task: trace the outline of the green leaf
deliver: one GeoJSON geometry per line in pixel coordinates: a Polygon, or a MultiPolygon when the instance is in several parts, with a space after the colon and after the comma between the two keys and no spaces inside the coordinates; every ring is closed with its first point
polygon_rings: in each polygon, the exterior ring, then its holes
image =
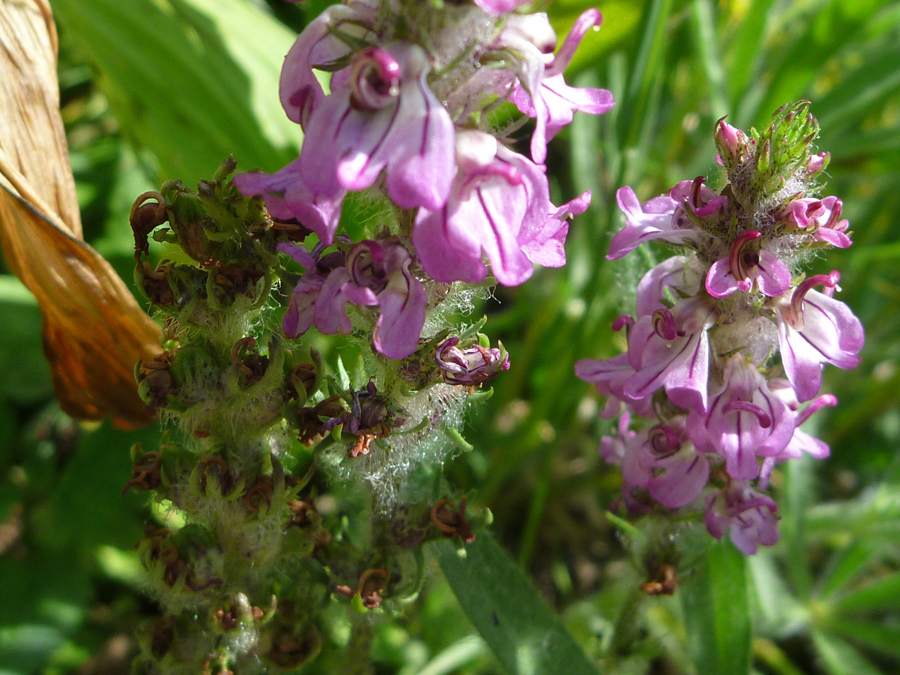
{"type": "Polygon", "coordinates": [[[50,657],[64,643],[64,636],[58,629],[44,625],[18,625],[16,626],[0,627],[0,675],[25,675],[37,672],[45,665],[50,657]]]}
{"type": "Polygon", "coordinates": [[[846,594],[841,597],[833,603],[834,609],[844,612],[851,611],[893,610],[900,606],[900,572],[873,582],[859,589],[846,594]]]}
{"type": "Polygon", "coordinates": [[[637,53],[627,92],[620,105],[631,113],[624,118],[628,120],[628,130],[625,136],[627,146],[637,145],[640,140],[640,132],[644,127],[646,119],[652,106],[653,88],[665,67],[666,63],[664,58],[668,39],[667,23],[672,9],[672,0],[652,0],[646,9],[645,29],[637,53]]]}
{"type": "Polygon", "coordinates": [[[829,632],[817,630],[812,633],[813,641],[824,665],[830,675],[879,675],[880,671],[870,664],[855,648],[829,632]]]}
{"type": "Polygon", "coordinates": [[[761,623],[770,632],[776,633],[805,622],[808,614],[808,609],[799,603],[788,587],[781,571],[777,565],[774,556],[768,551],[761,551],[747,560],[748,568],[761,623]]]}
{"type": "Polygon", "coordinates": [[[22,559],[8,555],[0,557],[0,672],[28,674],[41,672],[51,657],[62,645],[66,637],[78,629],[84,620],[91,597],[91,587],[86,571],[72,555],[71,551],[53,552],[32,544],[22,559]]]}
{"type": "Polygon", "coordinates": [[[106,424],[84,436],[49,497],[47,508],[41,515],[41,536],[46,539],[46,545],[56,550],[75,550],[79,547],[86,552],[97,545],[109,545],[127,548],[140,539],[145,512],[141,505],[146,501],[146,496],[129,493],[122,497],[121,490],[131,474],[131,462],[127,448],[139,441],[147,448],[158,447],[160,430],[155,426],[135,431],[123,431],[106,424]]]}
{"type": "Polygon", "coordinates": [[[535,591],[508,554],[485,532],[479,532],[476,540],[465,548],[466,557],[461,557],[450,541],[436,542],[430,546],[463,609],[504,668],[512,675],[596,675],[597,671],[568,632],[535,591]]]}
{"type": "Polygon", "coordinates": [[[819,596],[823,598],[827,598],[839,591],[859,575],[862,570],[873,560],[872,548],[870,544],[862,542],[856,542],[835,553],[824,572],[819,583],[820,587],[819,596]]]}
{"type": "Polygon", "coordinates": [[[128,138],[139,147],[150,149],[159,162],[160,178],[178,178],[188,184],[211,175],[227,155],[233,154],[243,170],[259,167],[272,172],[294,158],[301,135],[299,127],[286,119],[278,98],[278,79],[283,59],[295,36],[276,20],[248,2],[232,0],[52,0],[54,10],[63,27],[100,74],[98,81],[128,138]]]}
{"type": "Polygon", "coordinates": [[[459,672],[464,667],[488,654],[487,648],[483,640],[476,636],[466,636],[446,648],[434,657],[423,669],[419,671],[418,675],[451,675],[459,672]]]}
{"type": "Polygon", "coordinates": [[[882,653],[900,659],[900,625],[885,623],[878,623],[874,621],[859,620],[842,617],[829,624],[830,628],[836,632],[855,641],[882,653]]]}
{"type": "Polygon", "coordinates": [[[698,673],[715,673],[719,675],[747,675],[750,665],[751,622],[745,557],[727,539],[712,544],[697,564],[697,575],[684,585],[682,599],[688,637],[688,647],[698,673]]]}
{"type": "Polygon", "coordinates": [[[900,46],[892,41],[871,50],[857,67],[845,73],[843,81],[826,95],[816,102],[817,117],[823,129],[829,129],[833,132],[870,115],[879,103],[889,96],[900,90],[900,71],[895,67],[900,55],[900,46]]]}
{"type": "Polygon", "coordinates": [[[785,498],[782,512],[781,535],[787,546],[788,558],[788,568],[800,599],[808,600],[811,594],[812,582],[807,561],[806,534],[806,515],[808,507],[814,496],[813,479],[815,468],[812,460],[808,455],[786,464],[785,472],[785,498]]]}
{"type": "Polygon", "coordinates": [[[694,0],[691,7],[692,31],[695,37],[696,50],[708,82],[712,110],[714,118],[720,118],[729,113],[729,107],[725,82],[725,74],[717,44],[715,15],[713,6],[710,0],[694,0]]]}

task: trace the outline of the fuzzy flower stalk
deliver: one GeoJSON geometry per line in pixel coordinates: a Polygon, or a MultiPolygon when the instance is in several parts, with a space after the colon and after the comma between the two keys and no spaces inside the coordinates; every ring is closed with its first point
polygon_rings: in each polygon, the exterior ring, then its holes
{"type": "Polygon", "coordinates": [[[343,655],[321,655],[342,672],[363,672],[371,638],[372,614],[398,611],[417,594],[426,574],[420,546],[437,537],[469,544],[490,514],[468,506],[441,477],[442,462],[452,453],[472,448],[459,433],[467,405],[490,394],[484,384],[510,368],[510,355],[481,332],[486,320],[469,321],[473,298],[495,283],[514,286],[529,279],[535,265],[561,267],[570,217],[588,208],[589,192],[559,206],[552,202],[545,164],[547,143],[580,111],[598,115],[614,105],[609,91],[569,87],[562,74],[584,35],[602,20],[596,9],[584,12],[560,46],[545,14],[525,14],[520,0],[442,2],[351,0],[330,7],[304,29],[285,59],[280,90],[282,106],[306,135],[299,158],[275,174],[235,172],[233,159],[194,191],[174,180],[137,198],[131,213],[138,287],[163,318],[163,352],[135,368],[142,399],[168,427],[158,449],[132,448],[133,472],[124,489],[147,493],[165,518],[147,531],[137,550],[147,573],[147,588],[165,614],[143,632],[136,670],[146,673],[292,672],[334,646],[321,638],[325,613],[333,602],[347,605],[353,632],[343,655]],[[517,108],[524,123],[534,119],[527,157],[512,148],[517,127],[504,122],[517,108]],[[177,252],[152,265],[151,240],[177,252]],[[327,94],[320,83],[321,73],[332,73],[327,94]]]}
{"type": "Polygon", "coordinates": [[[622,466],[624,501],[633,512],[647,511],[655,502],[669,509],[704,509],[706,528],[717,539],[728,533],[735,546],[747,555],[779,541],[777,504],[766,492],[773,467],[805,453],[817,458],[828,457],[829,447],[800,428],[818,409],[838,403],[833,395],[820,393],[823,366],[830,364],[846,370],[857,366],[864,339],[863,327],[847,306],[834,297],[840,277],[838,271],[806,277],[801,268],[818,250],[852,245],[840,198],[816,196],[817,181],[828,163],[828,153],[814,154],[811,147],[820,130],[805,101],[778,109],[764,130],[744,132],[720,120],[714,129],[719,161],[727,175],[724,187],[717,192],[701,178],[680,182],[667,193],[642,204],[629,186],[618,190],[617,199],[627,225],[613,237],[608,258],[616,261],[651,239],[668,244],[679,252],[645,273],[638,285],[635,315],[620,317],[612,328],[627,331],[627,353],[605,360],[583,359],[576,364],[576,374],[608,398],[602,417],[620,416],[617,435],[603,438],[600,451],[608,462],[622,466]]]}

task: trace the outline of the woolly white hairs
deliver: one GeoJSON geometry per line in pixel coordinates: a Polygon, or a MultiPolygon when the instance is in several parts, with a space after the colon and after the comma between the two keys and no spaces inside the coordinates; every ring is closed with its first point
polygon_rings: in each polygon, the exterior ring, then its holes
{"type": "Polygon", "coordinates": [[[761,365],[777,347],[778,343],[776,324],[767,317],[758,317],[749,321],[739,321],[719,325],[714,335],[714,343],[716,351],[719,355],[741,350],[749,357],[754,364],[761,365]]]}
{"type": "Polygon", "coordinates": [[[422,464],[438,464],[461,452],[447,434],[445,430],[459,430],[464,418],[467,392],[465,387],[438,384],[403,400],[402,405],[408,421],[388,438],[373,440],[369,454],[355,458],[348,458],[346,446],[339,444],[326,451],[323,464],[335,480],[353,482],[371,491],[375,497],[375,510],[383,513],[390,513],[399,503],[420,497],[412,494],[406,479],[415,467],[422,464]]]}
{"type": "Polygon", "coordinates": [[[428,313],[422,331],[422,335],[427,337],[435,334],[452,323],[452,319],[459,316],[470,316],[474,311],[476,299],[484,300],[490,296],[490,288],[467,288],[464,284],[454,282],[441,302],[428,313]]]}

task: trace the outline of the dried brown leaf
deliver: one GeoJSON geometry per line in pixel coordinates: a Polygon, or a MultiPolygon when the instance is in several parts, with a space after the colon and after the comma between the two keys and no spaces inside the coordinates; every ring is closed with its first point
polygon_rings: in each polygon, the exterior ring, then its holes
{"type": "Polygon", "coordinates": [[[59,105],[56,71],[56,34],[47,0],[1,0],[0,9],[0,235],[3,251],[9,266],[37,298],[44,320],[44,348],[51,365],[56,393],[64,410],[76,417],[95,419],[111,414],[120,424],[139,425],[152,419],[138,395],[133,373],[134,364],[159,352],[159,330],[136,303],[130,292],[109,264],[81,239],[81,223],[59,105]]]}

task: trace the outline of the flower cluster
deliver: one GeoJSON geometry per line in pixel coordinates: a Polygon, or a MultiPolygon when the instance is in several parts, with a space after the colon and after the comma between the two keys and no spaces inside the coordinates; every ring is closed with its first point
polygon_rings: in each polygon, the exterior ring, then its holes
{"type": "Polygon", "coordinates": [[[735,545],[747,555],[778,540],[776,503],[764,492],[774,465],[805,453],[821,459],[830,453],[827,445],[799,428],[817,409],[837,404],[834,395],[819,395],[824,364],[846,369],[856,367],[864,340],[863,327],[848,307],[833,297],[840,277],[838,272],[804,277],[798,267],[817,248],[850,246],[847,221],[841,218],[842,200],[832,196],[821,199],[811,196],[815,179],[824,171],[829,155],[809,153],[819,127],[806,102],[778,110],[767,129],[745,133],[720,120],[716,127],[716,143],[728,183],[718,192],[705,185],[703,177],[677,184],[668,193],[641,204],[630,187],[620,189],[617,196],[627,225],[612,238],[609,260],[620,258],[652,239],[679,247],[682,253],[651,268],[638,283],[635,316],[620,317],[613,329],[627,331],[627,353],[603,361],[584,359],[576,364],[576,374],[610,398],[602,416],[612,417],[625,405],[616,436],[602,439],[601,452],[607,461],[622,465],[625,501],[634,510],[646,509],[651,499],[673,510],[689,506],[704,497],[706,529],[718,539],[727,531],[735,545]],[[648,418],[640,430],[629,429],[633,418],[648,418]]]}
{"type": "Polygon", "coordinates": [[[350,333],[354,325],[345,310],[348,303],[360,309],[359,317],[373,321],[374,350],[392,359],[406,358],[416,350],[433,294],[422,283],[482,283],[490,272],[501,285],[519,285],[531,276],[534,263],[554,267],[564,265],[568,217],[588,208],[590,192],[558,207],[551,202],[545,166],[547,141],[572,120],[575,111],[602,114],[615,103],[607,90],[569,87],[562,74],[586,32],[602,22],[598,10],[584,11],[556,54],[556,37],[545,14],[520,14],[521,0],[478,0],[431,4],[416,0],[347,0],[326,10],[306,27],[286,57],[280,81],[280,98],[287,115],[301,126],[306,136],[298,159],[275,174],[251,173],[234,178],[244,195],[263,197],[270,214],[281,222],[298,224],[319,238],[314,248],[287,242],[278,247],[307,270],[293,292],[283,328],[288,336],[299,336],[314,324],[324,333],[350,333]],[[343,204],[348,193],[364,191],[391,202],[384,219],[360,242],[338,234],[343,204]],[[507,102],[535,121],[528,157],[513,151],[496,110],[507,102]],[[316,71],[332,73],[329,94],[321,86],[316,71]]]}

